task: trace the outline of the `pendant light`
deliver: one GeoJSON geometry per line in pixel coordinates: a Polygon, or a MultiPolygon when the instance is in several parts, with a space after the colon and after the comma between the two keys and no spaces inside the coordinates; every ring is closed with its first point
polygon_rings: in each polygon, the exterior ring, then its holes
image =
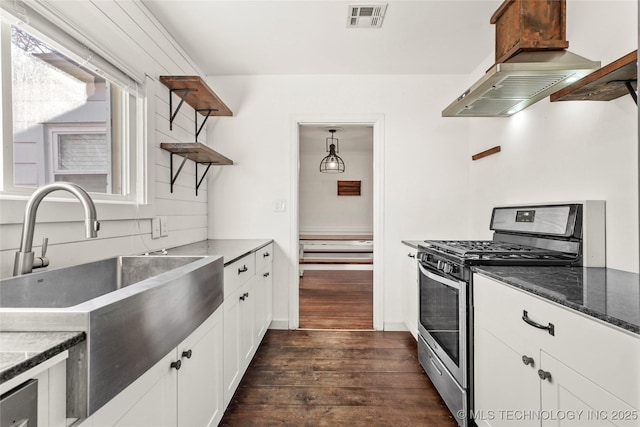
{"type": "Polygon", "coordinates": [[[339,140],[333,136],[335,135],[336,129],[329,129],[331,136],[326,139],[326,149],[329,154],[321,160],[319,168],[320,172],[325,173],[343,173],[345,170],[345,166],[344,162],[337,154],[339,151],[338,146],[339,140]]]}

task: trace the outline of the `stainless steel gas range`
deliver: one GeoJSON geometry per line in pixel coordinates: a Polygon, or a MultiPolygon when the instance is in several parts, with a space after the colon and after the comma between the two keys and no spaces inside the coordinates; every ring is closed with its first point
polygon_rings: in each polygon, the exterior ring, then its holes
{"type": "Polygon", "coordinates": [[[471,415],[473,408],[473,285],[471,269],[474,265],[524,265],[605,266],[604,241],[604,202],[598,201],[575,203],[498,207],[493,209],[490,228],[494,233],[492,240],[428,240],[418,246],[419,290],[419,321],[418,352],[420,363],[461,427],[474,425],[471,415]]]}

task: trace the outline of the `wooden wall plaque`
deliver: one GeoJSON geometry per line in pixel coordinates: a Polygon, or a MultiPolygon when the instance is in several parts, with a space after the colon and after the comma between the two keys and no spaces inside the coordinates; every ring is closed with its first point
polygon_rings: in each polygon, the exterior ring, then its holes
{"type": "Polygon", "coordinates": [[[337,196],[361,196],[361,181],[345,181],[337,180],[337,196]]]}

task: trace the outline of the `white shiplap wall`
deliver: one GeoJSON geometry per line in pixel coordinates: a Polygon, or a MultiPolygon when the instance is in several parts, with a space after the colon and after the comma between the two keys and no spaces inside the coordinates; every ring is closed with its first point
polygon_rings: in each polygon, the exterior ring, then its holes
{"type": "MultiPolygon", "coordinates": [[[[97,2],[58,1],[45,4],[32,4],[40,11],[46,13],[68,32],[138,79],[147,81],[148,105],[150,113],[146,149],[149,157],[145,173],[149,180],[147,204],[138,206],[132,205],[124,207],[108,203],[97,203],[98,218],[102,224],[98,239],[85,240],[82,224],[83,215],[79,203],[74,199],[67,202],[49,202],[56,194],[47,197],[39,209],[34,241],[34,251],[38,254],[43,236],[49,237],[48,257],[52,268],[61,267],[122,254],[135,254],[199,241],[207,238],[207,179],[203,183],[195,197],[195,164],[188,160],[174,186],[174,192],[170,193],[169,153],[159,148],[161,142],[194,142],[193,109],[184,105],[174,123],[173,130],[169,131],[169,90],[157,79],[161,75],[203,75],[178,45],[140,2],[105,0],[97,2]],[[151,219],[154,215],[168,218],[169,236],[151,240],[151,219]]],[[[19,245],[25,198],[0,199],[0,278],[11,276],[14,254],[19,245]]],[[[206,140],[206,129],[200,135],[201,142],[206,140]]],[[[179,164],[181,157],[173,160],[179,164]]]]}

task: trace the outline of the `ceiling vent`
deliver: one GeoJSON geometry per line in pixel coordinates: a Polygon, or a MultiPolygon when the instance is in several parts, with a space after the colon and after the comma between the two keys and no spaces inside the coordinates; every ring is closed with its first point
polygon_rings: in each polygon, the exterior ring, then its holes
{"type": "Polygon", "coordinates": [[[349,15],[347,19],[347,28],[381,28],[387,7],[387,3],[368,3],[366,4],[354,4],[349,6],[349,15]]]}

